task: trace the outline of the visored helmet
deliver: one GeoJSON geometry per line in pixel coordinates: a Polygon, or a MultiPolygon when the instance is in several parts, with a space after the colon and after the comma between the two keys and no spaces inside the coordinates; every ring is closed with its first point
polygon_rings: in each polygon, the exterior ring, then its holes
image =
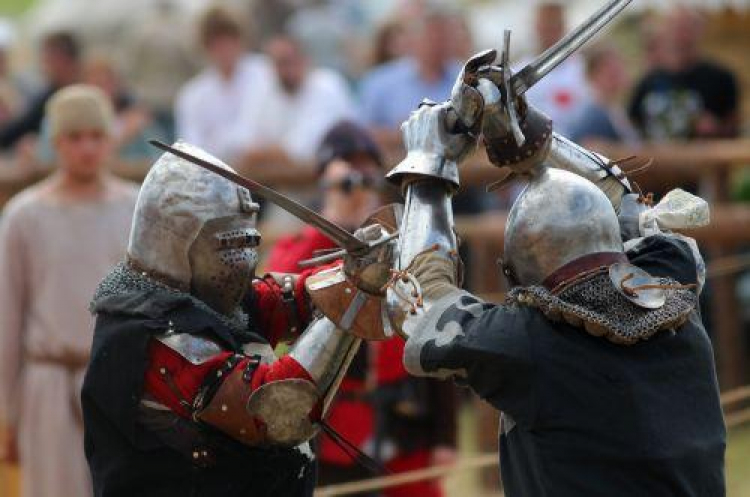
{"type": "MultiPolygon", "coordinates": [[[[168,285],[188,291],[218,311],[227,314],[234,311],[247,290],[257,262],[256,250],[260,237],[256,227],[257,206],[246,189],[237,186],[227,180],[166,152],[158,160],[150,170],[141,188],[135,211],[128,249],[128,257],[131,265],[168,285]]],[[[231,169],[225,164],[199,148],[179,141],[175,147],[231,169]]]]}

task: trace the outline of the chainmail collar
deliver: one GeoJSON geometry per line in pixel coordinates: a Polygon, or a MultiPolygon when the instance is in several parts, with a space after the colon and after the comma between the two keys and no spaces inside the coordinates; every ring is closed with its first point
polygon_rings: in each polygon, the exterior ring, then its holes
{"type": "Polygon", "coordinates": [[[186,292],[169,286],[150,277],[147,273],[135,271],[127,262],[121,262],[104,278],[97,288],[89,306],[90,312],[94,313],[99,312],[106,302],[114,298],[129,295],[150,293],[156,295],[160,294],[175,298],[181,298],[190,301],[193,306],[209,314],[236,333],[240,335],[247,334],[249,320],[247,315],[239,309],[231,316],[224,315],[216,311],[201,300],[186,292]]]}
{"type": "MultiPolygon", "coordinates": [[[[578,328],[582,328],[591,335],[605,337],[612,342],[623,345],[631,345],[643,340],[647,340],[660,331],[679,328],[688,318],[697,305],[697,295],[692,291],[685,289],[666,289],[666,303],[659,309],[649,310],[638,307],[618,292],[612,283],[606,271],[599,271],[564,289],[558,294],[554,294],[545,288],[540,286],[514,288],[508,295],[508,303],[538,308],[552,322],[563,322],[578,328]]],[[[671,278],[656,278],[663,285],[679,285],[671,278]]]]}

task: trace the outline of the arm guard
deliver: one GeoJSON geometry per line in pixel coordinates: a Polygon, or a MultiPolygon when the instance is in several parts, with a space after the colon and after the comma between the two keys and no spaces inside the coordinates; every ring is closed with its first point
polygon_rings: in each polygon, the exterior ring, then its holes
{"type": "Polygon", "coordinates": [[[258,383],[250,369],[235,368],[230,371],[211,399],[195,417],[218,428],[232,437],[252,446],[261,445],[294,446],[313,438],[319,432],[314,420],[324,417],[331,400],[362,340],[336,329],[333,323],[325,318],[319,318],[312,323],[292,348],[288,356],[279,360],[282,371],[267,375],[256,389],[250,388],[250,383],[258,383]]]}
{"type": "Polygon", "coordinates": [[[224,351],[213,340],[188,334],[169,333],[157,337],[149,352],[149,367],[146,374],[146,395],[158,404],[182,417],[208,424],[248,446],[295,446],[312,438],[317,432],[315,421],[323,416],[361,341],[347,333],[339,331],[329,319],[319,318],[310,325],[287,356],[275,361],[272,349],[266,344],[252,344],[241,354],[224,351]]]}
{"type": "MultiPolygon", "coordinates": [[[[428,177],[409,182],[405,186],[405,205],[403,217],[401,222],[396,269],[412,275],[417,283],[416,289],[403,285],[403,279],[398,281],[387,293],[388,308],[404,310],[405,296],[416,297],[416,305],[411,304],[408,313],[412,315],[419,315],[435,301],[456,284],[457,278],[457,240],[455,235],[451,199],[451,192],[454,187],[452,182],[432,177],[428,177]],[[425,260],[430,260],[434,263],[426,268],[420,263],[425,260]]],[[[403,325],[406,334],[412,320],[407,317],[403,325]]]]}
{"type": "Polygon", "coordinates": [[[602,190],[609,199],[618,215],[620,211],[620,206],[624,195],[632,193],[630,184],[619,167],[603,156],[578,145],[557,133],[553,133],[548,155],[544,159],[549,166],[568,171],[576,174],[589,180],[602,190]]]}

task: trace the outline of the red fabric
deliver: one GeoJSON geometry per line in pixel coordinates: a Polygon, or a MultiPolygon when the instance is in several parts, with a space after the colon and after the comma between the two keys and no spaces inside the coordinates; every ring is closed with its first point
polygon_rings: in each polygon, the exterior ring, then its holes
{"type": "Polygon", "coordinates": [[[285,356],[271,364],[260,364],[257,368],[255,373],[251,381],[251,389],[255,390],[264,384],[276,381],[288,379],[304,379],[312,382],[313,380],[307,371],[293,358],[289,356],[285,356]]]}
{"type": "MultiPolygon", "coordinates": [[[[351,400],[338,398],[332,405],[327,418],[328,424],[332,427],[348,441],[361,450],[371,437],[374,430],[374,411],[368,402],[360,400],[351,400]]],[[[349,467],[358,464],[328,436],[324,435],[320,438],[319,451],[319,458],[326,463],[349,467]]]]}
{"type": "Polygon", "coordinates": [[[231,352],[222,352],[207,362],[200,365],[193,365],[176,352],[157,340],[151,340],[148,347],[149,364],[145,376],[145,392],[149,394],[181,417],[189,418],[191,413],[179,402],[183,400],[192,403],[207,375],[219,369],[232,354],[231,352]],[[168,384],[164,376],[161,372],[162,368],[171,376],[174,387],[181,393],[179,397],[168,384]]]}
{"type": "MultiPolygon", "coordinates": [[[[190,418],[190,412],[179,402],[183,400],[192,403],[206,377],[221,368],[227,359],[233,355],[231,352],[223,352],[201,365],[195,365],[186,360],[176,352],[157,340],[151,340],[148,349],[149,366],[146,371],[144,390],[158,401],[165,405],[181,417],[190,418]],[[167,371],[172,380],[172,384],[179,394],[173,391],[161,370],[167,371]]],[[[296,360],[287,356],[271,364],[262,364],[258,366],[251,380],[250,389],[254,391],[265,383],[286,379],[298,378],[313,381],[309,374],[296,360]]],[[[249,359],[243,359],[234,367],[242,370],[246,367],[249,359]]]]}
{"type": "MultiPolygon", "coordinates": [[[[282,299],[282,288],[269,274],[262,278],[253,281],[253,289],[255,297],[255,310],[256,324],[260,329],[265,331],[265,335],[272,347],[276,347],[279,341],[289,329],[289,311],[282,299]]],[[[320,268],[305,270],[300,273],[294,289],[298,321],[300,334],[311,319],[311,309],[307,302],[307,297],[304,285],[307,278],[311,275],[316,273],[320,268]]]]}
{"type": "MultiPolygon", "coordinates": [[[[428,480],[384,489],[382,493],[383,497],[411,497],[415,496],[426,497],[443,497],[443,492],[439,480],[428,480]]],[[[397,456],[389,461],[385,464],[386,468],[395,474],[424,469],[431,465],[431,453],[427,450],[421,450],[397,456]]]]}
{"type": "MultiPolygon", "coordinates": [[[[271,364],[263,364],[259,365],[251,380],[251,387],[253,391],[264,384],[276,381],[288,379],[303,379],[315,383],[309,373],[293,358],[289,356],[285,356],[271,364]]],[[[310,419],[316,421],[320,419],[321,406],[319,402],[309,414],[310,419]]]]}
{"type": "Polygon", "coordinates": [[[570,107],[572,104],[574,99],[572,94],[566,90],[560,90],[554,94],[554,99],[556,104],[562,107],[570,107]]]}
{"type": "Polygon", "coordinates": [[[396,336],[392,339],[380,342],[373,342],[374,350],[376,379],[378,385],[388,384],[408,378],[408,374],[403,365],[403,357],[405,342],[401,337],[396,336]]]}
{"type": "MultiPolygon", "coordinates": [[[[375,421],[374,410],[369,401],[346,397],[365,393],[366,386],[365,382],[359,379],[345,377],[342,381],[336,398],[330,407],[327,419],[328,424],[346,439],[361,450],[374,433],[374,425],[375,421]]],[[[358,464],[328,436],[324,435],[320,438],[319,451],[319,458],[325,463],[348,467],[358,464]]]]}
{"type": "Polygon", "coordinates": [[[318,230],[311,226],[306,226],[296,235],[280,238],[272,248],[266,267],[266,271],[281,272],[288,272],[295,273],[299,271],[299,262],[313,257],[315,251],[336,248],[337,246],[328,238],[318,230]]]}

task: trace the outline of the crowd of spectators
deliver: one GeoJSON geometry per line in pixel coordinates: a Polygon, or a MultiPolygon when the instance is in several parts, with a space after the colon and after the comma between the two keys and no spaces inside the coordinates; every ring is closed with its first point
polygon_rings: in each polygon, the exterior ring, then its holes
{"type": "MultiPolygon", "coordinates": [[[[443,102],[448,96],[464,61],[475,49],[463,12],[441,4],[407,0],[372,36],[369,67],[356,77],[316,64],[306,41],[292,30],[270,30],[258,25],[252,34],[248,16],[224,6],[210,6],[194,24],[198,48],[189,49],[189,32],[178,28],[181,18],[169,2],[160,3],[157,12],[135,29],[125,58],[117,58],[82,43],[78,33],[63,31],[44,34],[37,49],[44,83],[33,91],[10,69],[9,56],[14,47],[13,29],[0,23],[0,168],[43,168],[60,161],[44,108],[59,89],[81,82],[99,89],[114,111],[108,139],[119,160],[146,163],[155,157],[147,139],[186,140],[245,170],[256,168],[308,168],[319,181],[312,200],[327,217],[353,230],[381,201],[382,174],[401,147],[400,125],[424,98],[443,102]]],[[[554,118],[556,130],[583,144],[601,139],[635,145],[642,142],[737,136],[740,128],[739,87],[733,72],[701,57],[700,44],[704,20],[696,11],[680,8],[644,23],[641,39],[646,70],[637,82],[617,45],[596,44],[570,58],[528,93],[529,101],[554,118]]],[[[435,385],[429,380],[409,381],[400,364],[401,343],[362,347],[331,421],[363,451],[373,453],[397,472],[454,460],[455,414],[452,391],[435,393],[435,385]],[[412,436],[424,432],[418,444],[399,441],[399,429],[412,436]],[[352,432],[351,415],[363,421],[352,432]],[[432,396],[448,405],[437,410],[432,396]]],[[[331,245],[321,234],[309,228],[281,240],[271,254],[269,269],[293,272],[296,263],[331,245]]],[[[538,5],[535,18],[536,52],[547,50],[569,30],[563,2],[538,5]]],[[[366,477],[338,449],[323,441],[323,478],[327,482],[366,477]]],[[[507,192],[495,194],[473,191],[456,199],[457,213],[473,213],[508,205],[507,192]]],[[[434,482],[418,490],[395,490],[387,495],[442,495],[434,482]]],[[[530,56],[514,65],[521,68],[530,56]]]]}
{"type": "MultiPolygon", "coordinates": [[[[255,22],[253,31],[248,14],[221,6],[210,7],[195,23],[197,47],[191,50],[174,4],[160,1],[156,11],[130,33],[128,48],[117,58],[96,54],[72,32],[47,33],[39,43],[39,61],[45,84],[31,93],[10,70],[8,60],[14,44],[11,27],[0,26],[0,150],[25,162],[50,162],[49,146],[44,147],[42,113],[46,101],[56,89],[75,82],[90,82],[110,94],[118,114],[117,146],[124,159],[147,160],[154,154],[145,145],[144,136],[184,139],[228,160],[259,167],[312,164],[316,148],[327,131],[339,121],[349,119],[365,125],[387,151],[398,150],[400,139],[399,126],[423,98],[439,101],[446,99],[463,60],[474,51],[470,28],[461,11],[441,3],[411,0],[398,3],[399,7],[371,36],[369,66],[360,61],[356,69],[346,73],[318,66],[309,52],[311,45],[291,29],[270,31],[266,23],[255,22]]],[[[705,23],[700,13],[683,7],[642,23],[644,73],[637,81],[623,58],[621,46],[594,46],[571,57],[528,93],[529,100],[552,117],[557,130],[578,140],[601,139],[627,142],[737,136],[739,128],[739,88],[731,71],[703,58],[699,47],[705,23]]],[[[553,45],[569,30],[564,3],[550,2],[537,6],[534,27],[538,54],[553,45]]],[[[530,56],[517,61],[516,68],[531,60],[530,56]]],[[[273,15],[294,17],[292,11],[273,15]]],[[[490,201],[475,208],[497,205],[490,201]]]]}

